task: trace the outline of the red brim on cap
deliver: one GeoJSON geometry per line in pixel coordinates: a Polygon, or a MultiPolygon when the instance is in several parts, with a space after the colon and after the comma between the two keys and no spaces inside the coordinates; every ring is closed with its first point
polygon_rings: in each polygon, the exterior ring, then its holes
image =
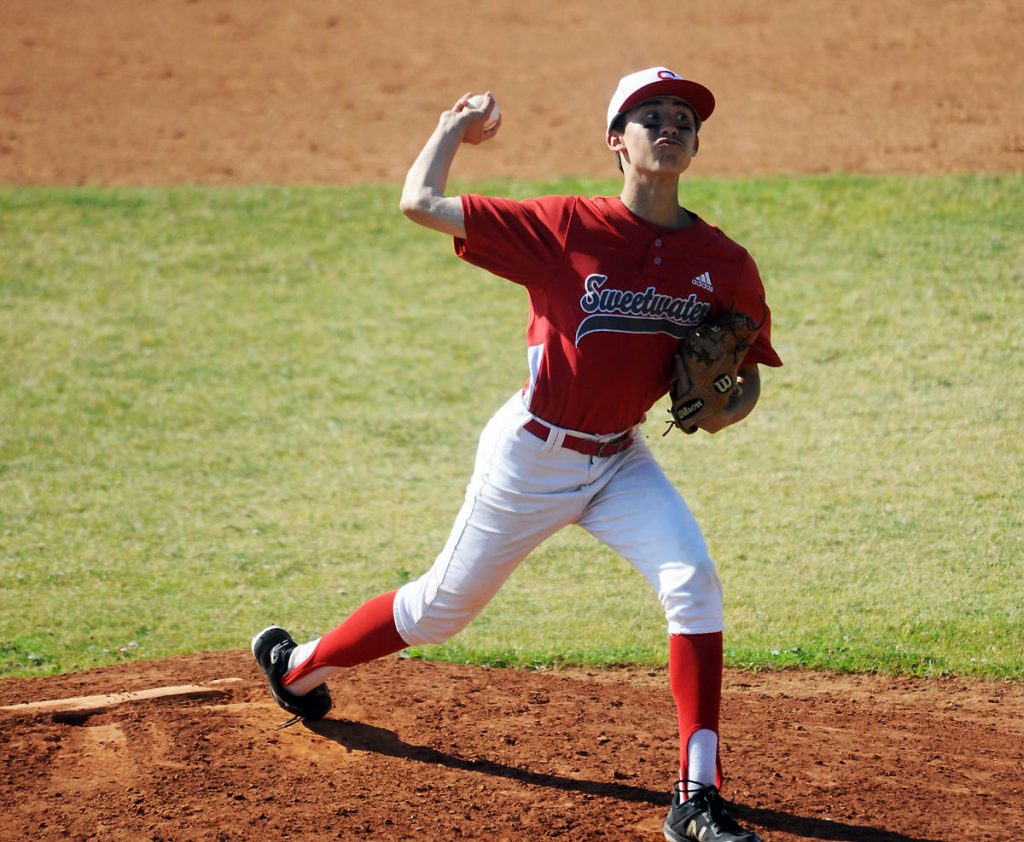
{"type": "Polygon", "coordinates": [[[623,113],[633,107],[649,99],[664,96],[678,97],[685,100],[693,106],[702,122],[707,120],[713,112],[715,107],[715,99],[710,90],[696,82],[679,79],[663,79],[640,88],[627,98],[620,106],[619,114],[623,113]]]}

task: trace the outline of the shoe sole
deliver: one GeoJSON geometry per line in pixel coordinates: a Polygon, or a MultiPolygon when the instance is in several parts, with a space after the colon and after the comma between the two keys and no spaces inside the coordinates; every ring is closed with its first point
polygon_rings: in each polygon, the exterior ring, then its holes
{"type": "MultiPolygon", "coordinates": [[[[689,842],[693,838],[688,836],[686,837],[680,836],[666,826],[663,829],[664,836],[667,842],[689,842]]],[[[758,835],[754,835],[753,840],[757,842],[761,842],[761,837],[758,835]]]]}

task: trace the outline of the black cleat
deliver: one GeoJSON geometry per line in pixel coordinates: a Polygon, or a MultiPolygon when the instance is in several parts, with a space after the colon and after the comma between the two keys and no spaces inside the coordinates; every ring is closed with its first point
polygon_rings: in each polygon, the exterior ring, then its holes
{"type": "Polygon", "coordinates": [[[676,785],[670,810],[663,827],[665,838],[671,842],[761,842],[759,835],[753,831],[745,830],[728,815],[725,802],[715,785],[704,786],[683,802],[679,795],[685,783],[681,782],[676,785]]]}
{"type": "Polygon", "coordinates": [[[315,720],[323,718],[331,708],[332,702],[326,683],[320,684],[307,694],[297,696],[284,688],[283,678],[288,669],[289,655],[296,645],[293,639],[282,627],[271,626],[259,633],[253,638],[251,646],[254,658],[267,676],[271,693],[276,702],[286,711],[302,719],[315,720]]]}

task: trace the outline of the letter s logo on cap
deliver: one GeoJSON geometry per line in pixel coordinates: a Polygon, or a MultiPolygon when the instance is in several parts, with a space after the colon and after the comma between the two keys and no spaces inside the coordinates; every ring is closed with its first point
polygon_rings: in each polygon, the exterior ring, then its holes
{"type": "Polygon", "coordinates": [[[658,72],[658,77],[662,79],[667,79],[682,80],[682,77],[675,73],[669,70],[662,70],[658,72]]]}

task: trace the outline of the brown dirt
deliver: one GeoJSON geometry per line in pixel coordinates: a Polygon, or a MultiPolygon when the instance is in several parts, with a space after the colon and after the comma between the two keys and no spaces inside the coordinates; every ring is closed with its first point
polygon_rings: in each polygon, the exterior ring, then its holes
{"type": "Polygon", "coordinates": [[[704,129],[695,175],[763,173],[990,171],[1024,170],[1024,65],[1018,54],[1024,31],[1024,6],[1017,0],[877,0],[824,4],[814,0],[721,0],[703,4],[626,3],[592,0],[436,0],[372,3],[365,0],[203,0],[3,0],[0,17],[0,183],[336,183],[399,181],[441,112],[466,90],[494,90],[506,116],[498,139],[459,157],[457,177],[613,175],[613,162],[604,144],[603,116],[611,90],[620,74],[651,64],[664,63],[710,85],[720,108],[704,129]]]}
{"type": "MultiPolygon", "coordinates": [[[[497,141],[459,157],[457,177],[605,175],[611,171],[601,121],[610,87],[621,73],[660,61],[706,81],[719,97],[719,111],[705,129],[696,175],[830,171],[914,173],[1024,170],[1024,63],[1018,59],[1024,8],[1012,0],[874,0],[825,6],[812,0],[761,3],[722,0],[667,17],[664,4],[542,0],[369,3],[314,0],[147,0],[5,0],[0,11],[0,182],[13,184],[344,183],[400,180],[440,111],[465,90],[494,89],[507,116],[497,141]]],[[[0,713],[0,839],[491,839],[659,839],[676,750],[671,699],[661,672],[521,672],[385,659],[333,680],[337,708],[321,725],[273,730],[285,718],[269,700],[247,653],[229,652],[123,665],[74,675],[0,681],[0,705],[241,677],[215,697],[132,701],[89,716],[0,713]]],[[[727,793],[768,842],[788,840],[1024,840],[1024,685],[729,671],[726,677],[723,735],[727,793]]]]}
{"type": "MultiPolygon", "coordinates": [[[[0,681],[0,704],[238,678],[243,681],[223,685],[220,699],[132,701],[93,715],[0,713],[2,760],[0,839],[422,839],[426,840],[657,839],[665,815],[676,744],[671,698],[661,671],[527,672],[428,663],[389,657],[332,679],[336,708],[323,723],[274,730],[287,718],[270,700],[248,654],[229,652],[123,665],[75,675],[0,681]]],[[[723,735],[727,788],[740,816],[761,831],[765,841],[830,840],[857,842],[1024,839],[1024,719],[1024,685],[1010,684],[729,671],[725,683],[723,735]]]]}

